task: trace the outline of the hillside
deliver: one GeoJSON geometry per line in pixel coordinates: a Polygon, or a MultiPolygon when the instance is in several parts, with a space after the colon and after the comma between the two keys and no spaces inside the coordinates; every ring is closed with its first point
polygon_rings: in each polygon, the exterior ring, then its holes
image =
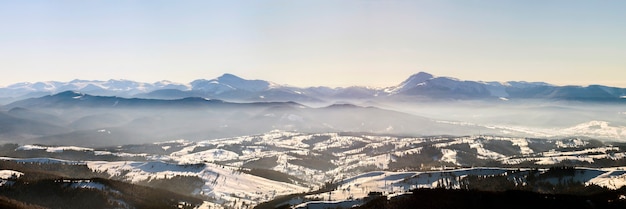
{"type": "Polygon", "coordinates": [[[263,134],[208,140],[196,142],[183,140],[107,147],[91,147],[8,144],[0,147],[0,153],[7,157],[1,158],[2,169],[34,174],[21,176],[22,180],[46,180],[51,175],[70,180],[102,182],[98,178],[165,189],[173,193],[200,198],[205,206],[247,208],[275,199],[295,205],[306,202],[319,201],[321,205],[331,202],[362,205],[371,192],[380,192],[384,195],[401,195],[418,188],[476,189],[491,191],[504,191],[512,189],[545,193],[571,192],[589,186],[596,186],[605,190],[614,190],[626,185],[625,167],[626,153],[623,143],[574,138],[558,139],[543,139],[485,136],[440,136],[418,137],[361,133],[308,133],[273,131],[263,134]]]}

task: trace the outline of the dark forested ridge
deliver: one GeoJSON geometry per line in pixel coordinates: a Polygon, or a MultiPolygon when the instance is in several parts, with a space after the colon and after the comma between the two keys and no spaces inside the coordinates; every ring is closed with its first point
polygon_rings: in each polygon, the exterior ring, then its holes
{"type": "Polygon", "coordinates": [[[145,182],[145,186],[109,179],[107,174],[91,171],[86,165],[58,163],[54,164],[33,162],[19,162],[0,160],[0,168],[22,172],[22,176],[5,180],[0,188],[0,208],[138,208],[193,208],[200,205],[203,201],[197,198],[189,196],[190,192],[189,187],[197,184],[202,181],[192,177],[182,177],[176,176],[170,179],[155,179],[145,182]]]}
{"type": "Polygon", "coordinates": [[[193,208],[202,203],[202,200],[159,189],[150,188],[145,186],[135,185],[123,182],[105,179],[93,178],[95,179],[51,179],[31,181],[23,181],[18,179],[9,186],[3,186],[0,190],[0,195],[8,199],[8,203],[19,201],[51,208],[193,208]]]}
{"type": "Polygon", "coordinates": [[[23,202],[13,199],[4,196],[0,196],[0,208],[7,209],[46,209],[46,207],[41,206],[27,203],[23,202]]]}
{"type": "Polygon", "coordinates": [[[587,208],[591,209],[610,208],[626,208],[626,187],[613,190],[595,185],[588,185],[568,179],[578,171],[572,167],[553,167],[544,173],[536,170],[527,171],[525,183],[517,184],[506,175],[482,176],[467,176],[460,183],[461,189],[455,189],[442,187],[429,189],[415,189],[402,195],[389,198],[382,196],[370,197],[366,203],[356,208],[363,209],[383,208],[388,209],[413,208],[440,209],[450,209],[479,208],[483,209],[500,208],[520,209],[525,208],[587,208]],[[549,180],[559,179],[555,184],[549,180]]]}
{"type": "Polygon", "coordinates": [[[356,207],[358,209],[402,209],[406,208],[443,209],[472,209],[479,208],[483,209],[500,208],[516,209],[537,208],[617,208],[626,208],[626,200],[621,198],[626,190],[622,189],[615,191],[609,191],[593,195],[546,194],[527,191],[512,190],[510,191],[498,192],[471,190],[427,189],[419,189],[411,191],[413,193],[389,199],[383,196],[375,198],[363,205],[356,207]]]}

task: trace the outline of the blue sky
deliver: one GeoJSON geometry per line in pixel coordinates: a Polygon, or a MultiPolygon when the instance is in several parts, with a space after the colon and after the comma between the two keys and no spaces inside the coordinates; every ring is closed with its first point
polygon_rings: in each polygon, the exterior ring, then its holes
{"type": "Polygon", "coordinates": [[[89,79],[127,79],[151,82],[162,80],[185,82],[200,78],[213,78],[225,73],[232,73],[249,79],[261,79],[297,86],[349,86],[353,85],[386,86],[395,85],[412,74],[423,71],[438,75],[470,80],[502,81],[519,80],[581,85],[598,84],[626,87],[626,12],[626,1],[579,1],[575,0],[549,1],[540,0],[520,1],[495,0],[421,1],[324,1],[162,1],[156,0],[134,1],[129,0],[83,1],[0,1],[0,86],[26,81],[89,79]]]}

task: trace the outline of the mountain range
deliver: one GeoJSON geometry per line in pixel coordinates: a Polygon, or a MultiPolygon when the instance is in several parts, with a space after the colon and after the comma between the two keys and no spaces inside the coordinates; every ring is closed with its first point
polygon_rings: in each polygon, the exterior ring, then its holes
{"type": "Polygon", "coordinates": [[[535,99],[616,102],[624,101],[626,97],[626,89],[601,85],[579,86],[559,86],[541,82],[525,82],[521,81],[497,82],[468,81],[447,77],[439,77],[420,71],[399,84],[391,87],[376,88],[357,86],[332,88],[322,86],[304,88],[277,84],[269,81],[259,80],[249,80],[230,74],[225,74],[213,80],[199,79],[186,84],[164,81],[149,83],[126,80],[93,81],[85,80],[74,80],[67,82],[52,81],[29,83],[17,83],[0,89],[0,102],[5,104],[24,99],[38,97],[68,91],[76,91],[92,95],[103,96],[113,96],[131,98],[160,99],[180,99],[190,97],[198,97],[231,101],[244,102],[275,101],[293,101],[303,103],[334,103],[338,101],[407,101],[440,100],[488,100],[535,99]]]}

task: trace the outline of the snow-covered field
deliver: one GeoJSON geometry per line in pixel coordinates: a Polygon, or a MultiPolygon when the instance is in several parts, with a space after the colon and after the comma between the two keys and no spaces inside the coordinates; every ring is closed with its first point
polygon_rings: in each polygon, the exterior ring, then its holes
{"type": "MultiPolygon", "coordinates": [[[[242,208],[270,200],[278,196],[308,191],[308,188],[298,185],[275,181],[260,177],[240,172],[234,167],[219,165],[211,163],[193,164],[179,164],[156,161],[139,162],[131,161],[71,161],[47,158],[25,159],[3,157],[1,160],[8,160],[25,163],[57,163],[79,165],[86,165],[94,171],[107,173],[111,176],[117,176],[132,182],[136,182],[149,179],[157,179],[170,178],[176,176],[199,176],[205,183],[192,194],[206,197],[212,200],[213,204],[238,208],[242,208]]],[[[90,188],[104,190],[104,185],[86,180],[82,181],[67,180],[59,183],[65,183],[74,188],[90,188]]],[[[9,170],[0,170],[0,179],[3,179],[2,184],[6,183],[6,180],[13,175],[18,176],[24,175],[20,172],[9,170]]],[[[208,206],[212,203],[206,203],[208,206]]]]}
{"type": "MultiPolygon", "coordinates": [[[[612,125],[610,122],[597,120],[593,120],[568,127],[556,128],[541,128],[524,126],[504,125],[496,124],[498,125],[485,125],[485,127],[499,131],[500,134],[511,135],[509,134],[548,138],[575,136],[580,136],[616,140],[622,141],[626,140],[626,126],[612,125]]],[[[475,123],[470,125],[476,125],[475,123]]]]}
{"type": "Polygon", "coordinates": [[[0,170],[0,186],[10,185],[14,183],[13,179],[11,178],[18,178],[22,176],[23,174],[22,172],[11,170],[0,170]]]}
{"type": "Polygon", "coordinates": [[[270,200],[277,196],[303,192],[307,191],[307,188],[289,183],[279,182],[240,172],[236,167],[224,166],[211,163],[195,164],[176,164],[161,162],[138,162],[126,161],[118,162],[96,161],[88,161],[87,164],[90,169],[101,172],[106,172],[113,176],[119,175],[123,174],[126,179],[132,182],[136,182],[149,179],[149,178],[158,179],[166,178],[176,176],[197,176],[204,180],[205,184],[194,193],[197,195],[201,195],[213,198],[220,204],[229,205],[237,202],[237,206],[255,204],[270,200]]]}
{"type": "Polygon", "coordinates": [[[23,175],[23,173],[17,171],[9,170],[0,170],[0,179],[8,179],[14,177],[19,177],[23,175]]]}

